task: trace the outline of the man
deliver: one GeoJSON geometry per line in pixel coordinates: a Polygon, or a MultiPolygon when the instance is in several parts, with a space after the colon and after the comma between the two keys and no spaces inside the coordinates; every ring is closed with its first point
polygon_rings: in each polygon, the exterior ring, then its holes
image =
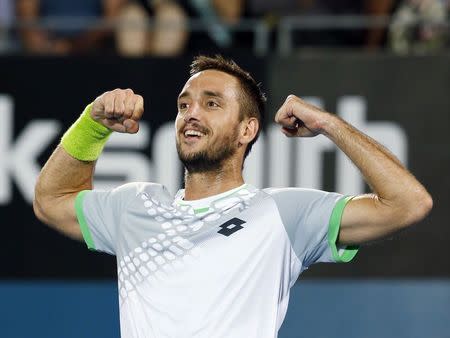
{"type": "Polygon", "coordinates": [[[43,169],[37,182],[34,209],[39,219],[72,238],[84,239],[89,248],[117,255],[122,337],[253,337],[261,338],[276,337],[286,312],[290,289],[302,271],[317,262],[348,262],[356,255],[358,245],[390,235],[422,219],[432,208],[432,199],[422,185],[386,149],[339,118],[290,95],[277,113],[275,120],[288,137],[308,137],[322,134],[332,140],[355,163],[373,190],[373,194],[351,197],[316,190],[295,188],[260,190],[245,184],[242,177],[243,162],[259,133],[265,98],[253,78],[234,63],[219,57],[211,58],[200,56],[191,64],[191,76],[178,96],[178,112],[175,124],[178,155],[185,166],[185,187],[173,198],[162,185],[154,183],[130,183],[108,192],[91,191],[95,161],[111,131],[137,133],[143,111],[143,98],[129,89],[106,92],[89,105],[79,119],[64,135],[61,143],[43,169]]]}

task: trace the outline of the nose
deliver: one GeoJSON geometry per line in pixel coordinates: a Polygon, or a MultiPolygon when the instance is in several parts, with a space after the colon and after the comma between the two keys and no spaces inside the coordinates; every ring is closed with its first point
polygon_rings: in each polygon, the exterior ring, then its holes
{"type": "Polygon", "coordinates": [[[196,121],[200,121],[201,113],[201,109],[200,105],[196,104],[197,103],[192,103],[186,111],[183,118],[185,122],[196,121]]]}

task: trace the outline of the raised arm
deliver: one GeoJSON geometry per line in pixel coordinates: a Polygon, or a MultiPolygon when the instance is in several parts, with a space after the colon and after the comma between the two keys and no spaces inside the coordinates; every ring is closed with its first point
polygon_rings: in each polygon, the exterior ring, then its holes
{"type": "Polygon", "coordinates": [[[385,148],[377,142],[336,116],[307,103],[294,95],[290,95],[277,113],[275,121],[282,126],[282,131],[289,137],[310,137],[322,134],[334,142],[352,161],[359,169],[372,190],[374,194],[361,195],[354,198],[347,204],[342,217],[338,243],[342,245],[362,244],[388,236],[423,219],[432,208],[432,198],[420,182],[385,148]]]}
{"type": "Polygon", "coordinates": [[[95,162],[102,150],[104,144],[112,131],[127,133],[136,133],[139,128],[138,122],[143,114],[143,98],[139,95],[134,94],[130,89],[125,90],[118,89],[104,93],[95,100],[93,104],[89,105],[74,125],[64,135],[61,143],[51,156],[43,168],[38,178],[35,189],[35,198],[33,204],[34,212],[40,220],[55,229],[74,239],[82,239],[81,231],[77,220],[74,207],[76,195],[83,190],[92,189],[92,184],[95,162]]]}

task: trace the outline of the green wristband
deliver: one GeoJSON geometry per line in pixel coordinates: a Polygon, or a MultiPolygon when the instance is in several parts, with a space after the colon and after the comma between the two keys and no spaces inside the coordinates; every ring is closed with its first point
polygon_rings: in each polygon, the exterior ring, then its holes
{"type": "Polygon", "coordinates": [[[83,161],[94,161],[99,157],[108,138],[112,131],[96,121],[90,115],[93,103],[90,103],[84,110],[76,122],[66,131],[61,140],[61,144],[62,146],[68,154],[77,159],[83,161]]]}

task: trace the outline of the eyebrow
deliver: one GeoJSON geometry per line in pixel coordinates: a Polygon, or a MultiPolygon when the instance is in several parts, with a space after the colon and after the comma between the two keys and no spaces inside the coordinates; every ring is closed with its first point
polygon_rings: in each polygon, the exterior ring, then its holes
{"type": "MultiPolygon", "coordinates": [[[[212,91],[208,90],[204,90],[201,94],[210,97],[216,97],[222,99],[223,99],[223,95],[219,92],[212,91]]],[[[188,97],[190,96],[190,92],[188,91],[184,91],[186,92],[182,92],[178,97],[178,99],[185,98],[183,97],[188,97]]]]}
{"type": "Polygon", "coordinates": [[[204,92],[203,90],[203,94],[207,96],[213,97],[217,97],[223,99],[223,95],[221,93],[212,91],[205,90],[204,92]]]}

